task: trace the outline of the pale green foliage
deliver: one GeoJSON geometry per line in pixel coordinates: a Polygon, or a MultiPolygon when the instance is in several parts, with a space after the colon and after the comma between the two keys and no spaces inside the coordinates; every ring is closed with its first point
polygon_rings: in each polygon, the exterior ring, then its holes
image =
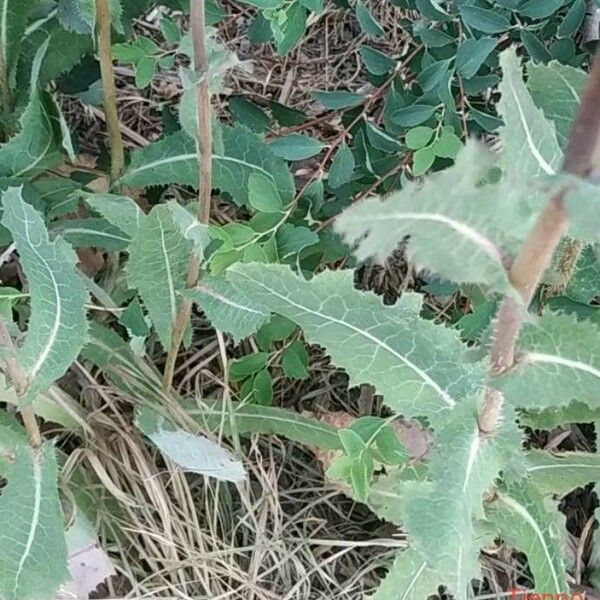
{"type": "Polygon", "coordinates": [[[199,222],[196,216],[186,207],[182,206],[173,200],[167,204],[174,222],[178,227],[183,238],[192,242],[194,251],[200,260],[203,258],[205,249],[210,241],[208,230],[208,226],[199,222]]]}
{"type": "Polygon", "coordinates": [[[412,538],[414,546],[435,571],[438,584],[444,584],[459,598],[466,597],[467,589],[472,579],[480,579],[481,575],[478,557],[480,544],[477,534],[475,521],[483,517],[483,495],[493,484],[500,471],[506,467],[511,453],[519,449],[521,440],[513,419],[508,419],[497,435],[491,438],[482,437],[477,426],[478,403],[465,401],[449,415],[444,425],[437,433],[435,441],[436,447],[429,460],[428,482],[408,482],[400,488],[404,513],[403,526],[412,538]]]}
{"type": "Polygon", "coordinates": [[[482,384],[483,365],[470,363],[468,353],[455,332],[421,318],[419,296],[407,294],[393,307],[385,307],[375,295],[354,290],[352,271],[325,272],[307,281],[293,274],[287,267],[279,265],[234,265],[228,272],[228,279],[255,305],[284,316],[302,327],[308,341],[324,346],[335,363],[347,371],[351,385],[370,382],[384,397],[385,403],[394,410],[408,416],[426,416],[434,423],[442,422],[462,398],[482,384]]]}
{"type": "Polygon", "coordinates": [[[514,483],[505,490],[497,492],[494,500],[486,505],[486,516],[497,529],[504,540],[527,555],[529,566],[535,580],[535,589],[543,590],[549,593],[560,594],[569,589],[565,575],[565,569],[561,553],[561,542],[556,526],[556,521],[553,514],[547,510],[542,497],[532,486],[524,483],[514,483]]]}
{"type": "Polygon", "coordinates": [[[508,401],[516,407],[538,409],[561,406],[571,400],[578,400],[592,407],[596,405],[600,392],[600,329],[591,323],[577,320],[569,315],[546,313],[540,318],[538,323],[525,326],[519,340],[519,365],[517,369],[497,379],[495,383],[504,393],[508,401]]]}
{"type": "Polygon", "coordinates": [[[247,295],[243,291],[239,291],[229,282],[221,277],[213,277],[205,276],[196,288],[186,293],[199,305],[215,328],[231,335],[236,343],[256,332],[258,328],[269,320],[269,311],[257,304],[249,301],[247,295]]]}
{"type": "Polygon", "coordinates": [[[348,242],[358,242],[356,253],[360,260],[374,255],[381,259],[390,254],[404,237],[410,235],[407,251],[410,259],[419,268],[427,268],[450,280],[486,283],[500,290],[506,289],[508,284],[503,263],[503,242],[510,240],[520,227],[522,210],[518,189],[492,184],[482,184],[493,164],[490,157],[482,147],[474,143],[466,146],[458,156],[454,166],[432,176],[421,186],[416,183],[410,184],[384,201],[375,198],[358,204],[343,213],[335,224],[348,242]],[[430,243],[433,235],[437,243],[430,243]]]}
{"type": "Polygon", "coordinates": [[[583,71],[560,63],[555,60],[546,65],[535,63],[530,63],[527,68],[528,76],[527,86],[536,105],[541,108],[545,116],[555,123],[557,138],[561,147],[565,148],[568,135],[579,104],[579,98],[587,77],[583,71]]]}
{"type": "MultiPolygon", "coordinates": [[[[57,12],[57,16],[62,26],[68,31],[90,35],[94,33],[96,18],[96,9],[94,0],[58,0],[57,12]]],[[[123,32],[123,25],[121,20],[122,14],[121,0],[109,0],[109,8],[113,27],[122,34],[123,32]]]]}
{"type": "Polygon", "coordinates": [[[595,454],[583,452],[564,452],[556,454],[541,450],[531,450],[526,453],[527,465],[526,470],[527,474],[537,489],[546,494],[555,494],[564,495],[578,487],[582,487],[591,482],[600,481],[600,454],[595,454]]]}
{"type": "Polygon", "coordinates": [[[130,284],[137,289],[149,313],[163,348],[169,349],[173,327],[181,302],[181,295],[186,286],[186,273],[192,242],[184,238],[179,228],[173,221],[171,212],[167,205],[157,205],[144,219],[144,224],[133,238],[129,250],[129,259],[127,270],[130,284]]]}
{"type": "Polygon", "coordinates": [[[57,466],[54,448],[51,443],[47,443],[36,451],[25,444],[11,448],[14,458],[6,472],[7,483],[0,496],[0,518],[3,524],[0,533],[0,596],[8,600],[52,599],[58,586],[68,578],[66,545],[63,530],[63,519],[61,513],[57,487],[57,466]]]}
{"type": "Polygon", "coordinates": [[[144,406],[137,414],[136,423],[142,432],[146,434],[161,451],[166,456],[186,471],[208,475],[224,481],[240,482],[244,480],[246,476],[242,463],[234,459],[228,451],[205,437],[193,434],[176,427],[156,412],[144,406]]]}
{"type": "Polygon", "coordinates": [[[83,282],[74,270],[78,260],[71,247],[58,236],[51,243],[41,215],[21,199],[21,188],[9,188],[3,195],[4,215],[1,222],[12,234],[29,286],[31,297],[31,313],[26,341],[17,352],[18,360],[28,376],[29,385],[25,399],[29,402],[46,389],[57,379],[62,376],[76,358],[85,342],[87,330],[85,306],[88,296],[83,282]]]}
{"type": "Polygon", "coordinates": [[[34,59],[31,72],[29,101],[19,120],[21,131],[0,147],[0,176],[18,178],[31,178],[48,168],[56,165],[60,160],[60,143],[57,138],[48,108],[48,99],[38,87],[38,80],[41,64],[48,46],[48,40],[38,48],[34,59]]]}
{"type": "Polygon", "coordinates": [[[554,123],[547,120],[542,112],[535,104],[522,79],[520,61],[514,49],[508,49],[500,55],[500,64],[504,75],[499,86],[501,97],[498,103],[498,110],[504,120],[504,125],[499,132],[503,147],[502,164],[508,173],[515,174],[520,178],[555,174],[560,166],[562,154],[557,141],[554,123]]]}
{"type": "MultiPolygon", "coordinates": [[[[236,203],[241,205],[248,202],[248,186],[250,176],[254,173],[263,175],[273,182],[282,199],[287,202],[291,199],[294,193],[294,184],[290,173],[284,161],[276,156],[266,143],[257,135],[242,127],[232,127],[222,126],[221,131],[222,146],[213,150],[213,187],[229,194],[236,203]]],[[[175,183],[198,187],[198,167],[195,141],[184,132],[178,132],[133,153],[131,163],[121,181],[124,185],[139,186],[148,186],[175,183]]]]}
{"type": "Polygon", "coordinates": [[[374,595],[370,596],[371,600],[424,600],[438,592],[438,586],[436,574],[413,547],[399,552],[386,577],[374,595]]]}

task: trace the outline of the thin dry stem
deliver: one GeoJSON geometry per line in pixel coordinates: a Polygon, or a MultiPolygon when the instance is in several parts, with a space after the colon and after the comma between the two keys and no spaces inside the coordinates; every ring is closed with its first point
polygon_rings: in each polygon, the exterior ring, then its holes
{"type": "MultiPolygon", "coordinates": [[[[509,270],[509,278],[521,301],[511,296],[505,297],[499,309],[490,356],[490,377],[494,378],[512,368],[515,362],[515,350],[517,338],[525,317],[525,312],[558,245],[567,228],[568,216],[564,204],[564,196],[568,189],[564,188],[549,201],[509,270]]],[[[581,177],[593,177],[600,169],[600,59],[596,59],[588,83],[584,92],[580,108],[570,136],[563,167],[563,172],[581,177]]],[[[497,428],[503,404],[503,395],[489,387],[479,419],[479,430],[485,435],[493,434],[497,428]]]]}
{"type": "MultiPolygon", "coordinates": [[[[204,0],[191,0],[191,9],[190,24],[194,54],[195,69],[200,74],[200,80],[197,86],[197,105],[198,137],[197,148],[199,168],[199,183],[197,220],[203,224],[208,224],[210,216],[210,210],[212,175],[212,149],[211,108],[208,75],[208,58],[206,48],[206,34],[204,0]]],[[[176,318],[170,346],[167,357],[162,385],[163,392],[167,392],[171,389],[177,356],[191,311],[192,301],[185,297],[176,318]]],[[[188,265],[187,276],[187,287],[194,287],[197,283],[200,271],[200,258],[193,252],[188,265]]]]}
{"type": "MultiPolygon", "coordinates": [[[[16,357],[14,345],[4,321],[0,319],[0,347],[7,349],[10,355],[3,360],[4,369],[10,378],[19,397],[25,393],[29,385],[27,377],[16,357]]],[[[26,406],[21,409],[21,414],[30,444],[34,448],[39,448],[42,443],[41,434],[36,419],[35,414],[31,406],[26,406]]]]}
{"type": "Polygon", "coordinates": [[[103,90],[103,105],[109,137],[109,141],[111,153],[111,165],[110,174],[111,184],[115,183],[122,175],[124,168],[124,150],[116,103],[116,89],[111,50],[111,20],[109,4],[109,0],[96,0],[96,16],[99,60],[103,90]]]}

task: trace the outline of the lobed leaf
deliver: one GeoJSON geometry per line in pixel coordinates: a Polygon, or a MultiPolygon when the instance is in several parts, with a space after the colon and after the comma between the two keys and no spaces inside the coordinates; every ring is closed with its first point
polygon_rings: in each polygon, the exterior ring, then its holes
{"type": "Polygon", "coordinates": [[[235,344],[253,334],[264,324],[269,320],[270,312],[264,308],[250,301],[246,294],[237,290],[232,284],[222,277],[214,276],[204,276],[200,284],[194,289],[187,292],[188,297],[192,298],[204,312],[214,327],[231,335],[235,344]]]}
{"type": "Polygon", "coordinates": [[[537,324],[528,324],[523,328],[518,344],[519,356],[517,369],[494,380],[494,385],[503,391],[508,401],[514,406],[520,408],[540,410],[552,407],[560,408],[570,400],[578,400],[585,403],[592,408],[596,406],[600,392],[600,328],[589,322],[577,321],[572,315],[547,313],[541,316],[537,324]]]}
{"type": "Polygon", "coordinates": [[[395,306],[387,307],[373,294],[360,292],[353,288],[353,271],[325,272],[307,281],[295,275],[283,265],[234,264],[228,271],[228,280],[255,305],[288,318],[302,328],[308,341],[324,346],[335,363],[347,371],[352,385],[371,383],[385,398],[385,403],[395,411],[410,417],[418,415],[426,416],[436,423],[441,422],[463,397],[481,384],[482,365],[470,363],[467,349],[459,340],[457,333],[420,318],[420,297],[406,293],[395,306]]]}
{"type": "Polygon", "coordinates": [[[425,268],[451,281],[484,283],[504,292],[509,285],[504,265],[503,245],[511,245],[512,240],[524,233],[520,192],[519,187],[482,183],[493,165],[490,157],[476,143],[469,143],[458,155],[454,166],[431,176],[421,185],[412,182],[383,202],[375,198],[357,204],[345,211],[336,221],[336,228],[348,242],[357,244],[356,254],[360,261],[374,255],[381,259],[391,253],[403,239],[409,236],[407,250],[409,260],[414,261],[418,269],[425,268]]]}
{"type": "Polygon", "coordinates": [[[486,505],[486,517],[498,530],[505,541],[527,555],[529,567],[534,577],[535,588],[554,594],[570,593],[561,552],[561,540],[556,528],[554,515],[546,509],[543,499],[530,483],[512,483],[506,490],[497,492],[493,502],[486,505]]]}
{"type": "Polygon", "coordinates": [[[31,312],[27,338],[18,352],[19,362],[27,374],[29,384],[25,399],[29,403],[40,393],[44,391],[57,379],[62,376],[77,357],[85,342],[88,328],[85,306],[88,296],[84,283],[75,269],[78,259],[71,247],[59,236],[51,243],[41,215],[21,198],[21,188],[9,188],[3,195],[4,214],[1,222],[11,233],[18,252],[22,266],[28,281],[31,298],[31,312]]]}
{"type": "Polygon", "coordinates": [[[81,197],[91,209],[103,216],[106,220],[126,234],[131,238],[137,233],[144,219],[145,215],[133,199],[123,196],[105,193],[98,194],[82,193],[81,197]]]}

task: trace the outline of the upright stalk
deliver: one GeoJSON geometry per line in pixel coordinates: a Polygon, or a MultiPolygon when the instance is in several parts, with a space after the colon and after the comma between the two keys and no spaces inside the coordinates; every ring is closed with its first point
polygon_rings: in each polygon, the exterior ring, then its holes
{"type": "MultiPolygon", "coordinates": [[[[569,188],[565,187],[550,199],[509,270],[509,279],[520,297],[522,304],[510,296],[505,297],[499,309],[490,356],[490,377],[494,378],[515,366],[515,354],[516,342],[528,307],[547,267],[567,228],[568,218],[564,203],[564,197],[569,188]]],[[[591,74],[583,96],[579,112],[571,132],[563,166],[562,172],[584,178],[596,179],[600,170],[600,54],[594,62],[591,74]]],[[[502,410],[503,396],[499,391],[488,388],[482,410],[479,417],[479,427],[482,435],[491,435],[496,431],[502,410]]]]}
{"type": "Polygon", "coordinates": [[[96,0],[96,21],[99,58],[103,90],[103,105],[109,137],[111,157],[110,180],[113,185],[122,175],[124,168],[124,151],[116,103],[116,90],[111,50],[111,21],[109,0],[96,0]]]}
{"type": "MultiPolygon", "coordinates": [[[[210,206],[212,183],[212,149],[211,110],[208,75],[208,57],[206,47],[206,36],[204,0],[191,0],[190,27],[193,46],[195,71],[201,76],[197,86],[197,119],[198,123],[197,140],[197,150],[199,169],[199,184],[197,220],[203,224],[208,224],[210,215],[210,206]]],[[[162,386],[163,392],[168,393],[171,388],[177,357],[184,333],[191,311],[192,301],[184,297],[174,324],[173,332],[165,366],[162,386]]],[[[187,287],[194,287],[198,281],[200,269],[200,258],[193,252],[188,265],[187,274],[187,287]]]]}
{"type": "MultiPolygon", "coordinates": [[[[1,318],[0,321],[0,347],[8,350],[9,356],[3,360],[3,368],[10,378],[17,394],[19,398],[26,392],[28,385],[28,381],[27,376],[23,370],[15,355],[15,349],[11,338],[5,323],[1,318]]],[[[34,412],[31,406],[21,407],[21,414],[30,445],[35,449],[39,448],[42,443],[42,439],[41,435],[34,412]]]]}

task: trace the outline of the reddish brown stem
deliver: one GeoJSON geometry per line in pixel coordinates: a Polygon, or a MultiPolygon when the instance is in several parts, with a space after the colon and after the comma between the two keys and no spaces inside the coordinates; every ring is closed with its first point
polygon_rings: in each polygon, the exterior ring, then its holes
{"type": "MultiPolygon", "coordinates": [[[[210,216],[210,208],[212,181],[212,147],[211,110],[208,73],[208,58],[206,48],[206,36],[204,0],[191,0],[190,26],[192,37],[195,69],[201,78],[197,86],[197,108],[198,134],[197,149],[199,168],[199,183],[197,220],[203,224],[208,224],[210,216]]],[[[184,298],[176,318],[174,325],[170,348],[167,355],[162,384],[162,389],[167,394],[171,388],[177,356],[191,311],[192,304],[191,300],[184,298]]],[[[187,274],[187,287],[194,287],[198,281],[200,269],[200,261],[195,252],[189,260],[187,274]]]]}
{"type": "MultiPolygon", "coordinates": [[[[521,301],[509,295],[505,298],[499,309],[490,356],[490,377],[493,378],[512,368],[515,362],[515,352],[516,342],[528,307],[546,269],[550,263],[552,256],[567,228],[568,216],[564,204],[565,188],[550,199],[509,270],[509,278],[521,301]]],[[[579,112],[571,132],[563,166],[563,172],[581,177],[593,177],[600,169],[600,59],[596,59],[589,80],[583,95],[579,112]]],[[[494,434],[502,411],[503,395],[489,387],[479,419],[480,432],[485,435],[494,434]]]]}

